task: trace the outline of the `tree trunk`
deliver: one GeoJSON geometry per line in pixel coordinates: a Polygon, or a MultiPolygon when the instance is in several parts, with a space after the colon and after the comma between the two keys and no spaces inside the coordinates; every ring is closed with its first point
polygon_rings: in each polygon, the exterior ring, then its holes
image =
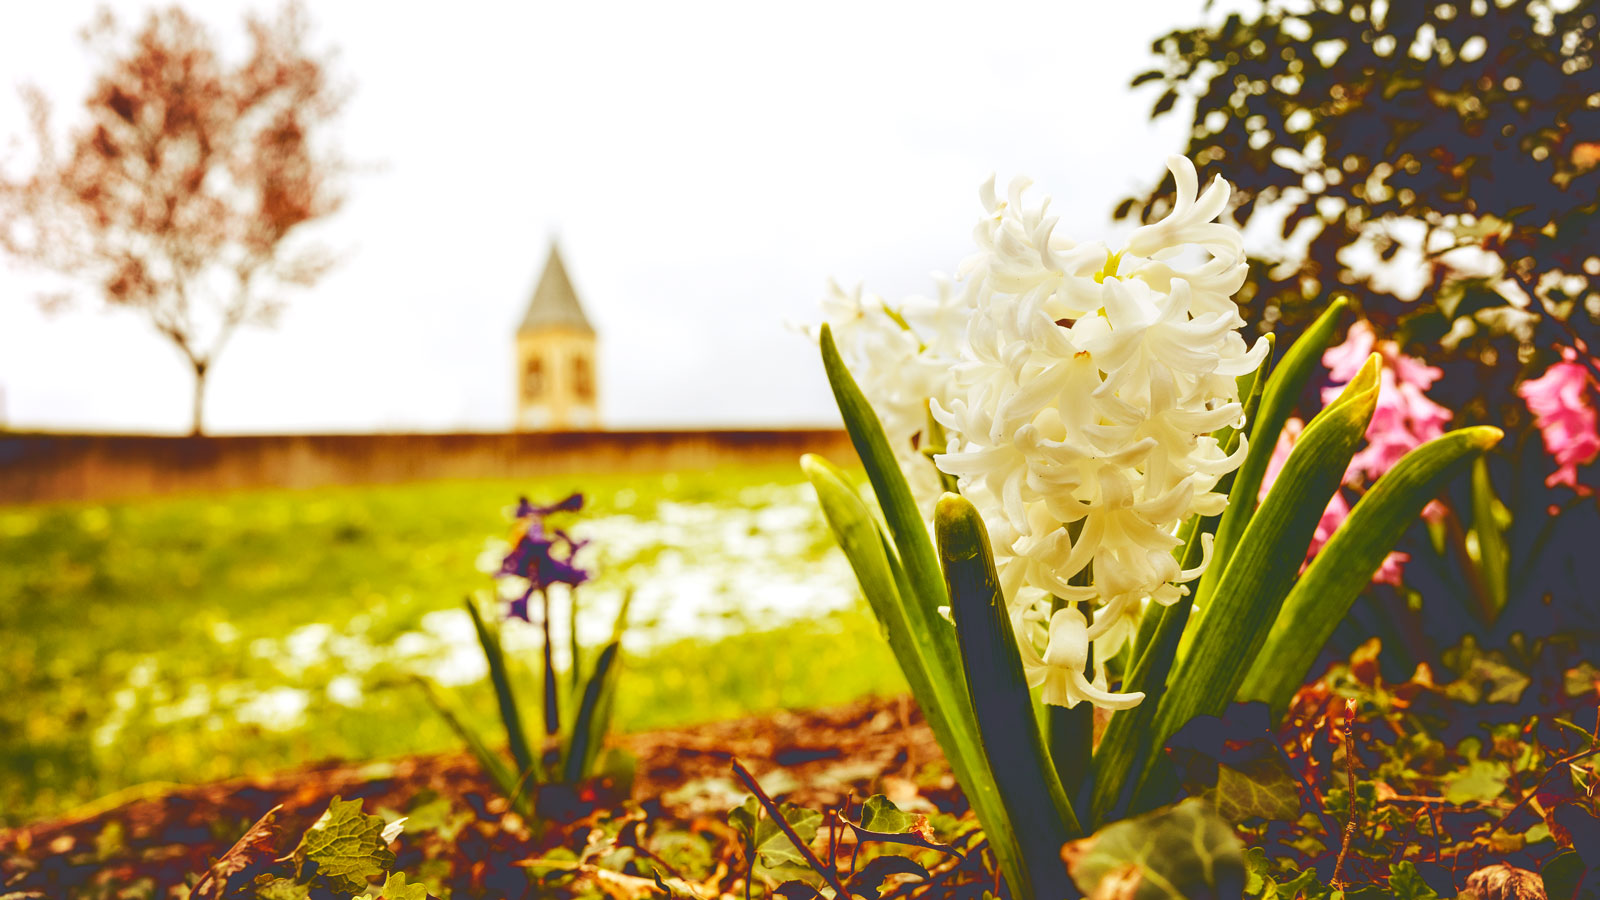
{"type": "Polygon", "coordinates": [[[196,361],[194,365],[195,378],[193,402],[193,414],[191,436],[201,436],[203,432],[203,411],[205,384],[208,366],[206,362],[196,361]]]}

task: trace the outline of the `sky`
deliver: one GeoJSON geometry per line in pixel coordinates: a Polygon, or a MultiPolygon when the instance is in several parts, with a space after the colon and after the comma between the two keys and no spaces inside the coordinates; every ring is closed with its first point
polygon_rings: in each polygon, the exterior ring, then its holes
{"type": "MultiPolygon", "coordinates": [[[[207,430],[218,433],[506,430],[514,417],[514,333],[553,238],[600,338],[601,421],[612,429],[830,425],[839,422],[813,346],[794,326],[815,321],[829,278],[891,298],[933,291],[932,272],[951,272],[970,251],[982,180],[1027,175],[1053,200],[1062,231],[1079,239],[1114,239],[1127,230],[1109,217],[1116,202],[1153,184],[1185,137],[1183,113],[1149,122],[1155,87],[1128,88],[1132,76],[1150,66],[1153,37],[1203,20],[1201,0],[1143,0],[1139,4],[1003,3],[949,7],[926,3],[521,3],[383,4],[350,1],[313,4],[311,46],[338,48],[337,70],[354,88],[332,137],[359,164],[345,208],[310,233],[342,254],[340,266],[313,288],[295,292],[275,329],[240,331],[213,369],[207,391],[207,430]]],[[[90,295],[65,312],[44,314],[34,300],[42,279],[0,258],[0,425],[55,430],[186,432],[193,379],[179,352],[135,312],[107,311],[90,295]]],[[[99,3],[55,0],[12,7],[0,36],[0,159],[22,159],[26,117],[14,86],[33,82],[54,102],[59,129],[75,121],[93,69],[78,34],[99,3]]],[[[190,4],[228,54],[242,52],[244,11],[274,12],[272,5],[213,0],[190,4]]],[[[124,25],[142,21],[148,3],[111,2],[124,25]]]]}

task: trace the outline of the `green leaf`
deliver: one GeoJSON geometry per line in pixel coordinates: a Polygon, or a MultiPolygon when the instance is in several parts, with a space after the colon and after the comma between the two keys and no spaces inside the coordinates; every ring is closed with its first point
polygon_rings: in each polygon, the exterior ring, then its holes
{"type": "Polygon", "coordinates": [[[904,813],[883,795],[873,795],[863,806],[860,823],[851,822],[848,818],[842,820],[851,827],[858,843],[879,842],[899,844],[934,850],[954,856],[960,857],[949,845],[935,842],[924,836],[930,829],[917,827],[920,817],[904,813]]]}
{"type": "MultiPolygon", "coordinates": [[[[759,820],[754,830],[754,845],[763,865],[774,868],[786,865],[807,866],[807,861],[801,852],[773,819],[767,817],[759,820]]],[[[809,844],[815,837],[823,816],[821,812],[789,803],[782,803],[779,807],[780,813],[801,840],[809,844]]]]}
{"type": "Polygon", "coordinates": [[[1583,743],[1586,749],[1595,747],[1600,741],[1588,730],[1570,721],[1558,718],[1553,718],[1548,720],[1554,725],[1578,737],[1583,743]]]}
{"type": "Polygon", "coordinates": [[[761,807],[758,800],[753,796],[748,796],[742,804],[729,810],[727,817],[728,823],[742,838],[747,848],[753,846],[757,824],[760,818],[761,807]]]}
{"type": "Polygon", "coordinates": [[[1111,897],[1126,900],[1233,900],[1242,896],[1246,876],[1244,849],[1230,825],[1203,801],[1192,797],[1177,805],[1108,826],[1089,837],[1068,844],[1060,851],[1073,880],[1085,897],[1111,897]]]}
{"type": "Polygon", "coordinates": [[[1279,757],[1263,757],[1258,764],[1242,770],[1226,764],[1219,765],[1216,792],[1217,813],[1229,822],[1241,823],[1253,818],[1293,822],[1300,815],[1301,805],[1295,777],[1279,757]]]}
{"type": "MultiPolygon", "coordinates": [[[[915,503],[878,418],[841,359],[828,325],[822,326],[819,343],[823,365],[847,431],[865,470],[893,541],[879,538],[896,592],[875,600],[866,581],[879,579],[880,573],[856,572],[889,638],[913,691],[978,818],[1003,870],[1015,874],[1021,865],[1019,842],[993,777],[970,702],[955,634],[938,610],[950,601],[924,518],[915,503]],[[910,656],[921,660],[921,674],[906,666],[910,656]]],[[[838,486],[848,486],[847,479],[818,458],[801,459],[806,471],[833,469],[838,486]]],[[[864,552],[851,557],[852,565],[869,555],[864,552]]],[[[875,533],[878,525],[868,514],[875,533]]]]}
{"type": "Polygon", "coordinates": [[[1197,598],[1208,597],[1222,575],[1257,506],[1257,495],[1279,436],[1312,374],[1316,371],[1347,306],[1343,299],[1336,299],[1286,352],[1281,363],[1274,366],[1264,385],[1256,414],[1249,424],[1249,447],[1245,459],[1234,475],[1227,508],[1218,523],[1213,542],[1213,560],[1195,592],[1197,598]]]}
{"type": "MultiPolygon", "coordinates": [[[[1373,355],[1341,394],[1307,425],[1264,502],[1252,518],[1216,587],[1205,599],[1206,605],[1191,649],[1174,668],[1155,718],[1153,746],[1158,747],[1195,715],[1220,715],[1235,695],[1265,641],[1296,578],[1313,532],[1364,434],[1376,404],[1378,392],[1378,356],[1373,355]]],[[[1135,809],[1146,809],[1164,800],[1171,783],[1167,776],[1153,778],[1146,772],[1147,785],[1135,791],[1135,809]]],[[[1156,759],[1151,769],[1164,768],[1163,761],[1156,759]]]]}
{"type": "MultiPolygon", "coordinates": [[[[1576,852],[1572,850],[1564,850],[1546,861],[1539,872],[1548,896],[1562,898],[1572,898],[1578,895],[1579,886],[1584,883],[1587,868],[1576,852]]],[[[1592,897],[1594,893],[1592,888],[1581,895],[1586,900],[1592,897]]]]}
{"type": "Polygon", "coordinates": [[[864,595],[883,628],[888,643],[918,703],[1005,870],[1013,871],[1020,856],[1016,834],[1010,823],[980,739],[964,675],[954,630],[944,617],[912,599],[915,589],[897,554],[867,506],[844,473],[821,457],[806,455],[800,465],[815,488],[824,516],[851,565],[864,595]]]}
{"type": "Polygon", "coordinates": [[[386,825],[382,817],[363,814],[361,800],[344,801],[336,795],[322,816],[307,831],[292,856],[303,865],[307,862],[315,863],[317,876],[327,881],[331,888],[349,893],[365,892],[370,878],[386,874],[397,859],[382,838],[386,825]]]}
{"type": "Polygon", "coordinates": [[[587,683],[572,729],[563,765],[563,783],[574,786],[586,777],[604,737],[609,722],[597,719],[604,694],[615,679],[616,659],[620,649],[619,643],[613,640],[603,648],[587,683]]]}
{"type": "Polygon", "coordinates": [[[255,900],[310,900],[310,886],[289,878],[269,876],[264,875],[257,879],[253,888],[255,900]]]}
{"type": "Polygon", "coordinates": [[[408,884],[406,876],[402,873],[395,873],[388,876],[383,886],[380,896],[380,900],[428,900],[428,894],[425,886],[421,884],[408,884]]]}
{"type": "Polygon", "coordinates": [[[853,379],[839,354],[828,325],[823,324],[820,336],[820,347],[825,370],[848,433],[867,474],[902,562],[917,595],[905,598],[908,603],[920,604],[927,613],[936,616],[938,608],[948,603],[927,526],[903,476],[877,416],[853,379]]]}
{"type": "Polygon", "coordinates": [[[1473,427],[1451,432],[1409,452],[1367,492],[1292,588],[1262,650],[1237,693],[1238,700],[1265,700],[1275,713],[1281,713],[1304,680],[1321,649],[1405,530],[1416,521],[1421,511],[1466,464],[1502,439],[1502,431],[1491,427],[1473,427]]]}
{"type": "Polygon", "coordinates": [[[490,676],[495,692],[510,751],[519,775],[534,771],[534,759],[528,743],[497,631],[484,620],[475,602],[469,596],[464,603],[472,619],[477,637],[484,653],[490,676]]]}
{"type": "Polygon", "coordinates": [[[429,681],[418,676],[416,682],[422,690],[425,698],[466,745],[484,772],[502,793],[511,801],[513,809],[526,818],[531,818],[533,810],[529,801],[529,793],[519,781],[518,776],[506,765],[501,756],[488,746],[478,733],[464,723],[434,685],[429,681]]]}
{"type": "Polygon", "coordinates": [[[868,830],[885,833],[904,833],[910,831],[914,823],[914,818],[901,810],[883,794],[876,794],[868,798],[863,805],[860,826],[868,830]]]}
{"type": "Polygon", "coordinates": [[[1151,737],[1157,712],[1185,628],[1193,609],[1192,603],[1178,602],[1166,607],[1148,610],[1146,616],[1156,620],[1151,639],[1124,683],[1123,691],[1145,691],[1147,696],[1140,705],[1113,715],[1093,758],[1094,769],[1091,813],[1094,823],[1103,824],[1116,815],[1116,810],[1127,802],[1131,779],[1150,757],[1153,750],[1151,737]]]}
{"type": "Polygon", "coordinates": [[[969,776],[982,757],[973,734],[958,734],[960,713],[968,710],[964,686],[948,675],[955,667],[947,667],[935,636],[937,630],[949,631],[947,622],[933,627],[916,614],[914,601],[908,601],[903,592],[911,587],[870,511],[842,472],[820,457],[808,455],[801,459],[802,469],[813,484],[826,520],[851,564],[864,595],[885,630],[886,638],[942,746],[960,748],[952,763],[959,778],[965,770],[969,776]]]}
{"type": "Polygon", "coordinates": [[[870,900],[878,900],[882,895],[883,882],[890,876],[901,875],[913,875],[924,881],[929,880],[929,874],[926,868],[907,857],[895,855],[885,855],[873,859],[851,878],[846,886],[852,895],[860,896],[870,900]]]}
{"type": "Polygon", "coordinates": [[[1585,661],[1572,668],[1565,671],[1563,678],[1563,688],[1567,697],[1576,697],[1600,692],[1600,669],[1585,661]]]}
{"type": "Polygon", "coordinates": [[[1062,844],[1082,830],[1046,752],[988,543],[985,526],[973,504],[958,495],[945,494],[935,510],[935,529],[972,704],[996,782],[1011,825],[1015,828],[1024,865],[1006,874],[1019,897],[1055,897],[1069,893],[1062,877],[1059,853],[1062,844]]]}
{"type": "Polygon", "coordinates": [[[1391,868],[1388,883],[1390,896],[1397,900],[1439,900],[1439,895],[1424,881],[1411,861],[1401,861],[1391,868]]]}
{"type": "MultiPolygon", "coordinates": [[[[728,814],[728,822],[740,836],[751,860],[770,870],[778,870],[778,874],[808,877],[803,873],[811,871],[804,856],[773,819],[762,815],[762,808],[756,797],[750,795],[741,805],[730,810],[728,814]]],[[[808,844],[813,840],[823,817],[818,811],[784,802],[778,807],[783,817],[800,839],[808,844]]]]}
{"type": "Polygon", "coordinates": [[[1457,806],[1473,803],[1485,804],[1494,801],[1504,792],[1509,773],[1508,767],[1502,762],[1473,758],[1461,769],[1447,779],[1444,785],[1444,797],[1448,803],[1457,806]]]}
{"type": "Polygon", "coordinates": [[[1474,461],[1472,473],[1472,528],[1477,537],[1479,570],[1484,588],[1487,620],[1491,623],[1497,619],[1507,602],[1509,556],[1505,538],[1496,515],[1497,499],[1490,481],[1486,459],[1480,456],[1474,461]]]}
{"type": "Polygon", "coordinates": [[[1484,652],[1469,633],[1457,647],[1444,651],[1441,655],[1446,666],[1461,676],[1443,687],[1446,696],[1471,704],[1483,702],[1496,703],[1517,703],[1531,682],[1530,677],[1507,663],[1504,654],[1497,651],[1484,652]]]}

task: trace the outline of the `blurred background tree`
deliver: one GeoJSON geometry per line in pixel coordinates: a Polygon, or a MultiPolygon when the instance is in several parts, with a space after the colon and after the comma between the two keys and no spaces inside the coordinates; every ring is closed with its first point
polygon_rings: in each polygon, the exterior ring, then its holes
{"type": "MultiPolygon", "coordinates": [[[[12,179],[0,170],[0,246],[21,261],[94,287],[109,306],[139,310],[177,348],[194,372],[193,433],[202,433],[205,379],[232,335],[242,325],[270,325],[281,308],[284,289],[312,285],[335,261],[327,248],[300,240],[301,226],[334,213],[342,203],[341,177],[349,166],[325,138],[325,131],[347,94],[329,78],[330,55],[315,55],[305,46],[308,24],[302,8],[290,3],[275,19],[247,18],[250,54],[237,66],[224,63],[204,27],[177,7],[151,13],[138,33],[127,40],[110,12],[102,10],[83,36],[100,69],[84,105],[86,116],[59,153],[50,126],[50,107],[39,88],[24,87],[36,157],[32,172],[12,179]]],[[[69,291],[40,296],[47,308],[70,299],[69,291]]]]}
{"type": "MultiPolygon", "coordinates": [[[[1207,178],[1220,173],[1235,185],[1233,217],[1245,229],[1254,259],[1239,299],[1246,317],[1287,345],[1335,296],[1350,296],[1378,334],[1444,371],[1431,396],[1454,413],[1452,427],[1489,422],[1511,432],[1490,464],[1498,514],[1521,570],[1511,576],[1512,601],[1546,605],[1532,629],[1593,628],[1592,582],[1600,568],[1580,544],[1600,523],[1593,504],[1543,481],[1551,466],[1517,386],[1565,356],[1589,366],[1591,404],[1596,364],[1590,350],[1600,324],[1600,240],[1594,223],[1600,196],[1600,75],[1594,64],[1598,14],[1591,3],[1499,0],[1442,3],[1317,0],[1298,3],[1264,2],[1252,12],[1229,15],[1217,25],[1176,30],[1154,40],[1158,65],[1133,81],[1162,88],[1151,115],[1184,114],[1194,100],[1187,153],[1207,178]],[[1571,515],[1553,530],[1556,508],[1571,515]]],[[[1396,597],[1366,625],[1428,656],[1426,644],[1449,643],[1476,619],[1448,601],[1474,595],[1458,566],[1407,568],[1406,588],[1433,598],[1427,624],[1412,620],[1405,641],[1394,635],[1396,597]]],[[[1147,195],[1123,201],[1117,217],[1160,218],[1173,203],[1170,177],[1147,195]]],[[[1530,625],[1528,618],[1503,614],[1499,630],[1530,625]]],[[[1464,494],[1450,504],[1457,510],[1474,508],[1464,494]]],[[[1412,538],[1425,549],[1424,528],[1412,538]]]]}

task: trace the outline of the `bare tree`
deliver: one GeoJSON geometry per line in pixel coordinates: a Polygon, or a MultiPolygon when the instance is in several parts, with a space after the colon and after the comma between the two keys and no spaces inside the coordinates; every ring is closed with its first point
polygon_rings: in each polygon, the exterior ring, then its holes
{"type": "MultiPolygon", "coordinates": [[[[108,306],[139,310],[180,352],[195,372],[193,432],[202,432],[205,379],[234,332],[242,325],[270,325],[281,308],[284,289],[311,285],[329,269],[334,257],[325,247],[303,241],[301,227],[339,209],[347,163],[325,140],[325,127],[343,105],[346,93],[329,78],[330,55],[314,56],[305,45],[308,25],[302,7],[292,2],[274,19],[247,18],[250,52],[237,66],[224,63],[203,26],[176,6],[152,13],[130,41],[105,9],[82,34],[101,69],[84,104],[86,117],[59,151],[51,132],[49,103],[37,87],[24,87],[36,156],[32,172],[12,179],[0,170],[0,246],[16,259],[97,289],[108,306]]],[[[68,291],[40,297],[47,308],[71,298],[68,291]]]]}

